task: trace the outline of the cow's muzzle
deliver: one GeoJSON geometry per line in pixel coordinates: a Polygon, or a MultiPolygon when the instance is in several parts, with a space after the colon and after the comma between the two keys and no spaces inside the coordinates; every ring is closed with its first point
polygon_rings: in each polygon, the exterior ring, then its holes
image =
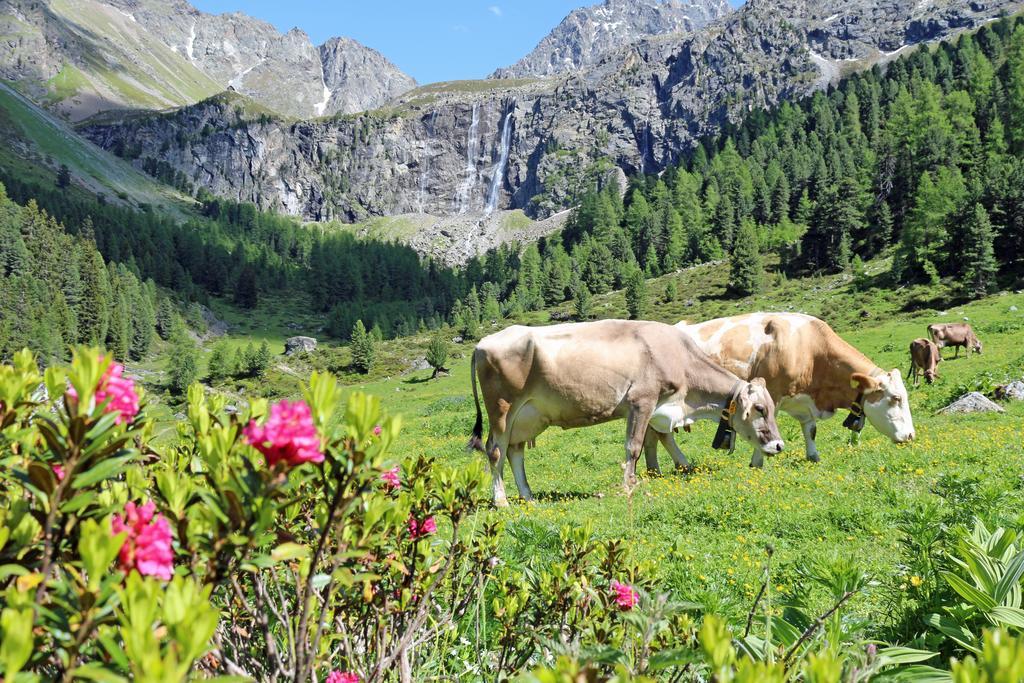
{"type": "Polygon", "coordinates": [[[763,452],[770,455],[774,455],[783,452],[784,448],[784,441],[780,439],[775,439],[761,445],[761,448],[763,452]]]}
{"type": "Polygon", "coordinates": [[[903,444],[911,442],[916,439],[916,432],[913,430],[907,432],[901,433],[897,433],[894,439],[895,443],[899,444],[903,444]]]}

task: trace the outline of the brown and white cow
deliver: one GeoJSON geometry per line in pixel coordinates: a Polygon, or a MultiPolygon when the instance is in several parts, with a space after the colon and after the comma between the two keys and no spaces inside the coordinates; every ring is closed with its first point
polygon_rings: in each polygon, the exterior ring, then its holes
{"type": "Polygon", "coordinates": [[[549,427],[576,428],[627,418],[625,481],[627,490],[635,484],[635,467],[650,424],[667,433],[701,419],[722,420],[720,429],[734,432],[762,451],[774,454],[784,449],[775,420],[775,406],[762,380],[744,381],[719,366],[674,326],[652,322],[611,320],[535,328],[515,326],[480,340],[472,359],[473,391],[478,413],[470,446],[487,453],[494,482],[494,504],[507,505],[503,479],[505,458],[510,459],[519,493],[527,500],[533,499],[524,467],[524,449],[549,427]],[[486,447],[482,439],[482,416],[477,379],[490,424],[486,447]]]}
{"type": "Polygon", "coordinates": [[[955,347],[955,357],[958,357],[960,347],[982,354],[982,344],[975,334],[970,324],[966,323],[929,324],[928,331],[929,336],[939,349],[947,347],[955,347]]]}
{"type": "Polygon", "coordinates": [[[936,344],[929,340],[923,338],[919,338],[910,343],[911,371],[915,387],[919,386],[921,373],[928,384],[933,383],[937,376],[937,366],[942,360],[941,354],[936,344]]]}
{"type": "MultiPolygon", "coordinates": [[[[801,423],[808,459],[817,462],[820,458],[815,442],[817,421],[830,418],[838,411],[853,409],[858,397],[862,396],[863,416],[881,432],[897,443],[903,443],[916,438],[906,389],[898,369],[886,372],[837,335],[826,323],[814,317],[791,313],[757,313],[715,320],[693,325],[682,322],[676,325],[717,362],[741,378],[764,377],[769,391],[779,410],[789,413],[801,423]]],[[[755,451],[751,464],[756,467],[763,466],[763,453],[755,451]]],[[[859,428],[864,423],[853,421],[850,427],[859,428]]]]}

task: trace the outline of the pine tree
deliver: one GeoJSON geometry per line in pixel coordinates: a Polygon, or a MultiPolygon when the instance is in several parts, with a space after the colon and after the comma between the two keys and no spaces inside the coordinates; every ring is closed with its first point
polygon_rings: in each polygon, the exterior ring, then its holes
{"type": "Polygon", "coordinates": [[[438,331],[432,338],[428,346],[426,353],[426,361],[433,370],[431,379],[435,379],[440,373],[447,373],[449,372],[445,365],[447,362],[449,354],[449,343],[443,331],[438,331]]]}
{"type": "Polygon", "coordinates": [[[198,362],[196,345],[190,337],[184,327],[180,326],[175,332],[171,341],[172,346],[170,352],[168,365],[169,387],[172,393],[176,395],[184,395],[189,387],[196,379],[198,375],[198,362]]]}
{"type": "Polygon", "coordinates": [[[678,287],[676,282],[674,279],[669,281],[666,286],[663,298],[663,303],[672,303],[676,301],[678,297],[678,287]]]}
{"type": "Polygon", "coordinates": [[[234,372],[228,348],[227,342],[223,341],[218,341],[213,347],[208,362],[208,376],[211,382],[221,381],[231,376],[234,372]]]}
{"type": "Polygon", "coordinates": [[[259,346],[254,349],[247,359],[247,375],[254,378],[261,378],[265,376],[271,364],[271,354],[267,342],[263,341],[259,346]]]}
{"type": "Polygon", "coordinates": [[[586,283],[578,280],[573,288],[574,294],[574,307],[576,319],[580,321],[585,321],[590,319],[593,314],[593,297],[586,283]]]}
{"type": "Polygon", "coordinates": [[[254,309],[258,303],[258,288],[257,284],[256,273],[252,266],[246,264],[240,272],[235,286],[234,299],[235,303],[239,306],[246,309],[254,309]]]}
{"type": "Polygon", "coordinates": [[[376,360],[376,345],[374,339],[366,330],[362,320],[357,320],[352,332],[351,339],[352,367],[361,374],[370,374],[376,360]]]}
{"type": "Polygon", "coordinates": [[[56,184],[58,188],[63,189],[69,187],[71,180],[71,176],[70,171],[67,165],[62,163],[59,168],[56,178],[56,184]]]}
{"type": "Polygon", "coordinates": [[[994,252],[994,232],[988,213],[982,205],[979,203],[974,205],[964,229],[964,249],[960,259],[963,266],[963,286],[970,296],[981,297],[991,292],[994,288],[998,267],[994,252]]]}
{"type": "Polygon", "coordinates": [[[626,304],[630,319],[637,320],[642,318],[646,311],[647,305],[647,292],[646,281],[643,273],[638,267],[633,266],[629,271],[625,279],[625,294],[626,304]]]}
{"type": "Polygon", "coordinates": [[[131,276],[133,286],[131,290],[131,333],[130,358],[137,360],[144,358],[151,348],[155,331],[156,319],[151,300],[145,288],[138,285],[133,276],[131,276]]]}
{"type": "Polygon", "coordinates": [[[109,321],[109,308],[110,287],[107,269],[104,264],[102,257],[91,242],[85,242],[79,250],[80,274],[82,286],[82,298],[78,313],[78,342],[93,346],[101,344],[106,338],[109,321]]]}
{"type": "Polygon", "coordinates": [[[737,237],[735,246],[730,258],[730,273],[729,288],[731,292],[739,296],[748,296],[760,292],[763,286],[764,271],[757,234],[756,227],[751,219],[745,219],[742,223],[737,237]]]}
{"type": "Polygon", "coordinates": [[[161,339],[166,340],[170,339],[175,327],[177,317],[177,313],[173,302],[167,297],[162,297],[159,302],[156,314],[156,330],[161,339]]]}

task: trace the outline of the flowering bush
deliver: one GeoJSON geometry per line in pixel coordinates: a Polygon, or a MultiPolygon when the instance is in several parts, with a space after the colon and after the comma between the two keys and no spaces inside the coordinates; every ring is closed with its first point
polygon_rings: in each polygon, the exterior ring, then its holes
{"type": "MultiPolygon", "coordinates": [[[[931,652],[875,646],[844,621],[843,607],[869,583],[848,562],[807,569],[801,576],[834,595],[835,608],[818,616],[791,600],[781,617],[756,600],[743,629],[700,613],[700,607],[655,592],[656,566],[633,562],[621,541],[596,538],[590,527],[562,529],[556,553],[502,560],[500,520],[487,506],[487,483],[480,464],[450,469],[413,454],[397,466],[391,454],[400,421],[383,415],[378,400],[355,393],[344,402],[335,379],[314,373],[300,401],[252,404],[241,414],[229,414],[223,400],[194,385],[188,392],[188,421],[179,424],[174,445],[156,449],[142,393],[122,371],[93,350],[77,350],[69,368],[49,368],[42,375],[27,351],[0,367],[0,673],[5,681],[72,680],[164,682],[208,678],[375,683],[387,680],[506,680],[535,668],[523,680],[578,681],[863,681],[901,667],[899,680],[943,680],[943,673],[919,664],[935,657],[931,652]]],[[[972,657],[952,666],[957,683],[1000,682],[1022,646],[1008,634],[999,632],[972,640],[972,657]]],[[[1010,562],[1015,577],[1024,560],[1010,562]]]]}

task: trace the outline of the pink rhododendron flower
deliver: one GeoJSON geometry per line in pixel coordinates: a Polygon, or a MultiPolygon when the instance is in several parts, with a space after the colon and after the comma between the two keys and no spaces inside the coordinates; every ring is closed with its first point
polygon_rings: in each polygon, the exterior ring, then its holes
{"type": "MultiPolygon", "coordinates": [[[[111,363],[106,369],[95,390],[95,400],[97,405],[104,405],[104,413],[118,412],[118,416],[114,422],[119,425],[131,421],[140,411],[139,399],[133,380],[123,377],[124,367],[116,363],[111,363]]],[[[67,391],[72,398],[77,399],[77,391],[72,387],[67,391]]]]}
{"type": "Polygon", "coordinates": [[[138,508],[132,501],[126,505],[124,517],[115,513],[112,523],[113,534],[128,533],[119,553],[120,566],[126,573],[134,569],[144,576],[154,576],[166,581],[171,579],[173,572],[173,560],[172,539],[170,526],[166,518],[155,513],[155,504],[151,501],[138,508]]]}
{"type": "Polygon", "coordinates": [[[410,515],[408,522],[408,528],[410,536],[414,541],[436,532],[436,522],[432,516],[420,522],[410,515]]]}
{"type": "Polygon", "coordinates": [[[382,428],[380,424],[374,426],[373,431],[374,435],[379,437],[382,433],[382,428]]]}
{"type": "Polygon", "coordinates": [[[360,679],[357,674],[349,672],[342,672],[335,670],[326,678],[325,683],[360,683],[360,679]]]}
{"type": "Polygon", "coordinates": [[[52,468],[58,482],[62,482],[65,477],[65,471],[62,465],[53,465],[52,468]]]}
{"type": "Polygon", "coordinates": [[[400,470],[399,466],[395,466],[395,467],[382,473],[380,479],[388,489],[395,490],[401,488],[400,470]]]}
{"type": "Polygon", "coordinates": [[[611,587],[614,594],[614,600],[616,604],[621,610],[626,611],[630,610],[638,604],[639,600],[639,594],[632,586],[613,580],[611,583],[611,587]]]}
{"type": "Polygon", "coordinates": [[[320,463],[325,459],[320,449],[320,440],[313,422],[309,406],[304,402],[282,401],[271,406],[269,417],[262,426],[253,421],[244,429],[244,435],[248,444],[260,451],[266,458],[269,465],[273,466],[283,460],[294,467],[307,462],[320,463]]]}

